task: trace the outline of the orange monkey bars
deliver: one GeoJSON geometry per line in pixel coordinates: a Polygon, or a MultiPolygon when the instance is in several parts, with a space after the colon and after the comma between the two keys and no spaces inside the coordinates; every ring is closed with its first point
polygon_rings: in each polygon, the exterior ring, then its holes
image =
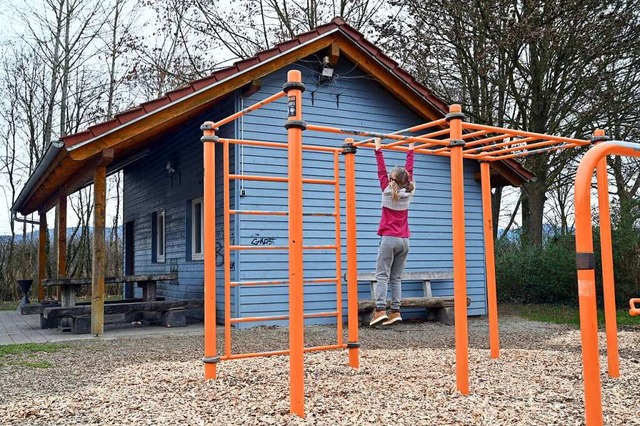
{"type": "MultiPolygon", "coordinates": [[[[304,353],[319,350],[349,348],[349,366],[359,368],[357,288],[357,257],[355,191],[355,153],[358,146],[373,148],[373,138],[391,139],[384,149],[405,151],[409,148],[403,145],[414,141],[416,153],[450,157],[451,172],[454,288],[455,334],[457,389],[463,394],[469,394],[467,307],[463,158],[480,161],[484,232],[487,296],[491,358],[499,357],[499,340],[491,205],[490,162],[596,144],[584,157],[578,170],[575,190],[577,259],[585,392],[586,419],[589,425],[602,423],[593,252],[589,194],[592,171],[597,168],[599,206],[601,221],[602,261],[609,375],[619,377],[611,237],[605,156],[610,154],[640,156],[637,145],[626,143],[599,143],[606,139],[603,131],[597,131],[591,141],[489,126],[466,122],[459,105],[452,105],[446,117],[390,133],[381,133],[308,124],[302,120],[301,94],[304,89],[299,71],[290,71],[283,91],[215,123],[207,122],[202,126],[205,145],[205,199],[204,203],[205,261],[205,379],[216,378],[215,364],[220,360],[275,355],[290,355],[290,405],[292,413],[304,417],[304,353]],[[226,139],[215,137],[215,129],[286,95],[288,100],[287,143],[226,139]],[[215,162],[213,144],[209,142],[223,143],[224,210],[225,354],[217,357],[215,333],[215,241],[208,236],[215,235],[215,162]],[[290,345],[288,350],[232,355],[230,325],[235,323],[289,319],[290,345]],[[290,259],[288,280],[230,281],[230,255],[232,250],[286,250],[290,259]],[[289,284],[289,315],[231,318],[230,311],[231,288],[289,284]],[[287,246],[262,246],[230,245],[230,215],[287,216],[289,221],[289,242],[287,246]],[[236,144],[288,150],[288,177],[271,177],[229,174],[229,144],[236,144]],[[230,210],[230,180],[249,180],[288,183],[289,211],[230,210]],[[348,344],[342,343],[342,322],[339,155],[344,154],[347,234],[348,344]],[[334,216],[336,230],[334,245],[303,246],[303,216],[334,216]],[[337,286],[336,311],[304,314],[304,284],[333,283],[337,286]],[[304,318],[336,317],[338,341],[335,345],[304,347],[304,318]],[[328,278],[304,279],[303,251],[314,250],[336,250],[336,275],[328,278]],[[302,184],[335,185],[334,212],[302,212],[302,184]],[[302,150],[332,153],[334,158],[334,179],[309,179],[302,176],[302,150]],[[302,145],[302,130],[334,133],[367,137],[359,142],[347,137],[342,148],[302,145]],[[433,130],[417,136],[408,136],[403,134],[421,132],[427,129],[433,130]]],[[[639,299],[630,299],[630,315],[640,315],[639,299]]]]}

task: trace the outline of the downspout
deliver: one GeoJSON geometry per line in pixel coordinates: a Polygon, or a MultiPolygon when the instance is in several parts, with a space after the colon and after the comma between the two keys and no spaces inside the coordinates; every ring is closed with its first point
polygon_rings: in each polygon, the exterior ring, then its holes
{"type": "Polygon", "coordinates": [[[29,178],[17,198],[10,210],[11,212],[11,220],[22,223],[35,224],[39,224],[39,222],[23,218],[18,218],[17,213],[21,208],[28,196],[43,176],[61,149],[64,147],[64,141],[58,140],[50,143],[44,155],[37,165],[33,173],[29,178]]]}

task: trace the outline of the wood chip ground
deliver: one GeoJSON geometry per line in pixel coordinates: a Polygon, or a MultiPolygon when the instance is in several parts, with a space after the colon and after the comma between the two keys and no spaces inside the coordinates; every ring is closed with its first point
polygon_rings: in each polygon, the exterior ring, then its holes
{"type": "MultiPolygon", "coordinates": [[[[491,359],[488,346],[488,328],[486,319],[472,319],[469,324],[470,395],[464,396],[457,392],[453,327],[432,323],[404,323],[389,329],[360,328],[361,368],[356,370],[349,368],[347,350],[310,353],[305,356],[305,419],[289,414],[288,357],[254,358],[222,362],[218,366],[218,379],[204,382],[203,377],[203,335],[143,336],[113,340],[101,339],[74,342],[60,352],[0,357],[0,425],[438,425],[584,425],[582,369],[579,329],[528,321],[505,315],[501,319],[501,350],[499,359],[491,359]],[[28,368],[20,364],[25,361],[50,363],[51,368],[28,368]]],[[[640,327],[619,332],[621,378],[607,377],[604,336],[601,332],[601,360],[604,420],[607,425],[640,425],[640,327]]],[[[281,328],[262,327],[233,332],[233,352],[261,351],[287,348],[288,330],[281,328]]],[[[313,326],[306,329],[307,345],[332,344],[336,337],[335,327],[313,326]]],[[[222,354],[225,346],[221,340],[217,347],[222,354]]]]}

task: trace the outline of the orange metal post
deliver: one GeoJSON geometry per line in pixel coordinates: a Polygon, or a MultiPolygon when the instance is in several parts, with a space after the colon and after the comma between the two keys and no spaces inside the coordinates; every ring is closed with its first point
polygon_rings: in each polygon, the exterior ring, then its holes
{"type": "MultiPolygon", "coordinates": [[[[612,377],[620,377],[617,326],[615,295],[615,286],[613,264],[611,227],[609,195],[607,165],[606,157],[599,160],[596,170],[598,194],[598,204],[600,220],[601,260],[602,266],[606,337],[607,346],[608,368],[609,375],[612,377]]],[[[603,130],[599,129],[594,132],[593,142],[597,144],[607,139],[603,130]]]]}
{"type": "Polygon", "coordinates": [[[499,331],[497,299],[495,272],[494,247],[492,211],[490,179],[490,164],[487,162],[480,162],[481,174],[482,196],[484,228],[485,256],[485,267],[487,287],[489,324],[489,329],[491,356],[493,358],[499,358],[499,331]]]}
{"type": "Polygon", "coordinates": [[[334,178],[335,182],[334,193],[335,232],[336,250],[336,306],[338,314],[337,321],[337,344],[342,346],[343,340],[343,315],[342,292],[342,288],[341,237],[340,181],[340,164],[339,160],[340,156],[338,151],[336,150],[333,155],[334,165],[334,178]]]}
{"type": "Polygon", "coordinates": [[[450,147],[452,203],[452,227],[454,268],[454,305],[457,387],[460,392],[465,395],[469,393],[468,362],[468,335],[467,312],[466,265],[464,201],[463,147],[465,143],[462,137],[462,120],[464,116],[461,111],[461,105],[451,105],[447,118],[449,122],[451,131],[450,136],[450,147]]]}
{"type": "Polygon", "coordinates": [[[232,344],[231,335],[231,288],[230,284],[231,280],[231,252],[230,248],[231,244],[230,237],[231,233],[230,224],[230,164],[230,150],[228,141],[223,141],[223,236],[224,275],[224,298],[225,302],[224,315],[225,356],[230,356],[232,344]]]}
{"type": "Polygon", "coordinates": [[[216,251],[215,236],[216,232],[215,215],[215,143],[217,139],[212,122],[205,122],[201,127],[203,134],[202,140],[204,144],[204,227],[203,231],[204,235],[204,354],[203,361],[205,365],[205,380],[216,378],[216,366],[219,359],[217,355],[216,338],[216,251]]]}
{"type": "Polygon", "coordinates": [[[346,223],[347,239],[347,271],[348,305],[348,333],[349,365],[354,368],[359,368],[359,353],[358,328],[357,273],[358,269],[357,262],[356,213],[355,158],[356,147],[353,144],[354,140],[351,138],[346,138],[343,153],[345,157],[346,223]]]}
{"type": "Polygon", "coordinates": [[[289,313],[290,367],[290,412],[304,418],[304,307],[303,226],[302,141],[302,132],[305,127],[302,117],[302,92],[305,88],[302,83],[300,71],[294,70],[288,72],[288,82],[283,86],[288,98],[288,120],[285,126],[288,132],[289,214],[289,313]]]}
{"type": "Polygon", "coordinates": [[[583,364],[583,371],[585,394],[585,409],[587,425],[601,425],[603,421],[602,414],[601,387],[599,369],[598,330],[597,318],[593,244],[590,201],[591,182],[594,170],[601,159],[612,154],[639,157],[640,153],[637,149],[637,144],[621,142],[604,142],[590,149],[582,159],[576,175],[574,195],[576,218],[576,255],[580,316],[583,364]]]}

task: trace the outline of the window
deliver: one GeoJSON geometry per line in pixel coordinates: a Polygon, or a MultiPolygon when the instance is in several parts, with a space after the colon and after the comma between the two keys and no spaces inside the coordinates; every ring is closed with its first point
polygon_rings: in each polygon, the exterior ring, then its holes
{"type": "Polygon", "coordinates": [[[191,256],[192,260],[204,260],[204,254],[203,248],[204,242],[204,238],[203,201],[203,197],[198,199],[192,200],[191,207],[191,239],[192,243],[191,252],[191,256]]]}
{"type": "Polygon", "coordinates": [[[156,262],[165,262],[165,252],[166,244],[165,235],[166,237],[165,228],[165,211],[159,211],[156,215],[155,239],[156,243],[155,249],[156,253],[156,262]]]}

